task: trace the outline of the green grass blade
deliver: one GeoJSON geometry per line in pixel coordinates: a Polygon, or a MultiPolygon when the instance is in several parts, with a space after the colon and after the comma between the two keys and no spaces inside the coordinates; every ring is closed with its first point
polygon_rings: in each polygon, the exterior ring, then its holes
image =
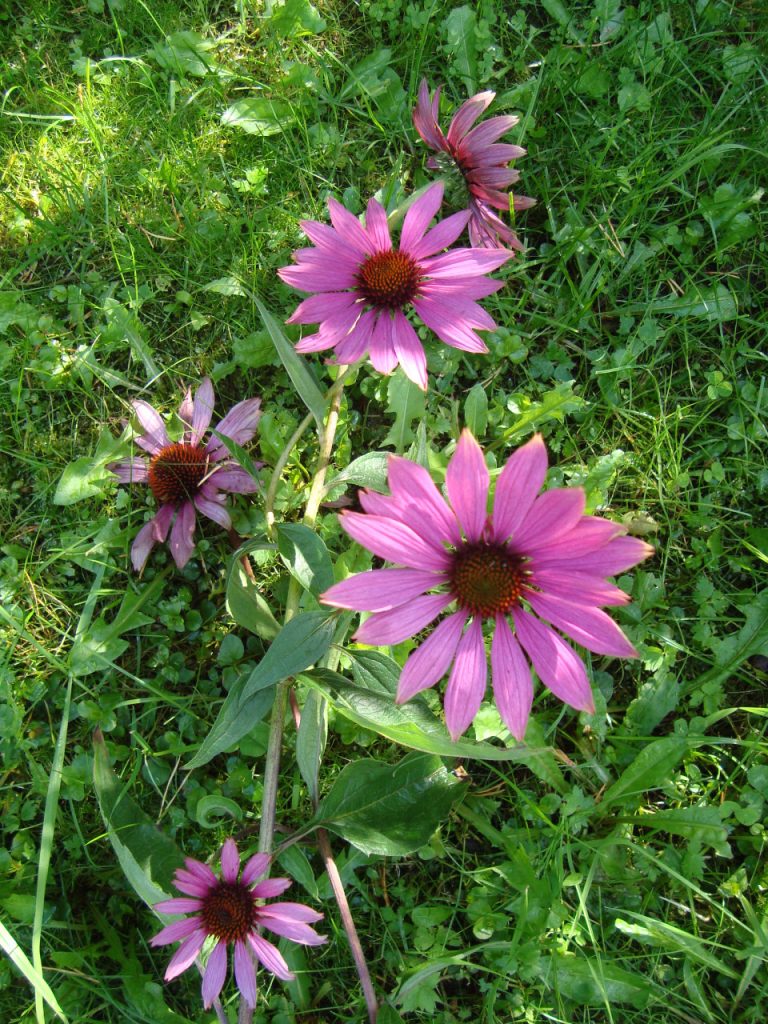
{"type": "Polygon", "coordinates": [[[38,997],[45,1001],[62,1021],[66,1022],[67,1018],[60,1007],[53,992],[39,971],[33,965],[4,924],[0,920],[0,946],[12,962],[35,990],[36,1001],[38,997]]]}

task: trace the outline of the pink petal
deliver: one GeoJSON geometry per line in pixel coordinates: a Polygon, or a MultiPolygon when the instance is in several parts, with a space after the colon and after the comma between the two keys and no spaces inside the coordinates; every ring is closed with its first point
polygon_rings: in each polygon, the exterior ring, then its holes
{"type": "Polygon", "coordinates": [[[404,605],[387,611],[372,614],[358,629],[353,638],[358,642],[375,645],[390,645],[399,643],[421,631],[454,600],[452,594],[434,594],[416,598],[404,605]]]}
{"type": "Polygon", "coordinates": [[[221,850],[221,870],[224,881],[231,884],[237,881],[240,865],[240,858],[237,846],[234,840],[230,837],[224,843],[221,850]]]}
{"type": "Polygon", "coordinates": [[[486,353],[488,349],[484,342],[469,326],[462,322],[457,322],[445,312],[440,301],[431,298],[425,294],[422,298],[413,300],[412,305],[425,324],[436,333],[444,343],[459,349],[476,353],[486,353]]]}
{"type": "Polygon", "coordinates": [[[212,500],[207,498],[199,492],[195,496],[194,501],[194,505],[197,510],[220,526],[225,530],[231,529],[232,523],[229,513],[221,501],[212,500]]]}
{"type": "Polygon", "coordinates": [[[266,913],[261,913],[260,919],[264,926],[273,932],[296,943],[312,946],[318,946],[324,944],[327,940],[327,936],[321,935],[308,925],[280,919],[266,913]]]}
{"type": "MultiPolygon", "coordinates": [[[[132,565],[135,571],[140,573],[143,569],[152,550],[157,543],[154,531],[154,520],[149,520],[139,531],[134,539],[131,549],[131,559],[132,565]]],[[[169,506],[173,512],[173,506],[169,506]]]]}
{"type": "MultiPolygon", "coordinates": [[[[629,569],[654,554],[654,547],[636,538],[620,536],[598,550],[578,558],[569,559],[562,562],[562,568],[571,571],[578,571],[601,577],[616,575],[629,569]]],[[[555,568],[555,563],[548,567],[555,568]]]]}
{"type": "MultiPolygon", "coordinates": [[[[260,416],[261,399],[253,398],[239,403],[232,408],[214,429],[219,434],[242,446],[252,439],[256,431],[260,416]]],[[[229,454],[227,449],[217,437],[211,437],[206,446],[206,451],[213,461],[217,461],[225,457],[229,454]]]]}
{"type": "Polygon", "coordinates": [[[218,997],[225,981],[227,969],[227,960],[226,945],[220,939],[214,947],[209,957],[204,971],[202,985],[202,997],[204,1006],[207,1010],[218,997]]]}
{"type": "Polygon", "coordinates": [[[446,486],[452,506],[468,540],[474,542],[480,540],[487,517],[487,498],[490,479],[481,448],[467,428],[462,433],[455,452],[448,465],[446,473],[446,486]]]}
{"type": "Polygon", "coordinates": [[[572,573],[547,567],[533,570],[530,581],[536,587],[546,594],[565,599],[574,603],[595,606],[618,606],[626,604],[630,601],[629,595],[619,588],[594,576],[577,572],[572,573]]]}
{"type": "Polygon", "coordinates": [[[412,326],[400,310],[395,310],[392,333],[395,354],[406,376],[425,392],[427,389],[427,366],[426,357],[423,346],[412,326]]]}
{"type": "Polygon", "coordinates": [[[202,907],[202,898],[176,897],[162,901],[154,905],[154,909],[161,912],[173,914],[184,913],[197,913],[202,907]]]}
{"type": "Polygon", "coordinates": [[[584,512],[585,496],[582,488],[571,487],[569,488],[557,488],[547,491],[535,499],[530,508],[525,520],[519,528],[511,546],[516,552],[527,554],[529,545],[533,548],[550,543],[564,534],[568,533],[578,522],[584,512]]]}
{"type": "Polygon", "coordinates": [[[481,618],[474,618],[459,642],[445,694],[444,705],[447,727],[452,738],[455,742],[467,728],[476,715],[486,691],[487,677],[487,661],[483,639],[481,618]]]}
{"type": "Polygon", "coordinates": [[[201,920],[199,916],[195,916],[171,923],[165,927],[158,933],[150,939],[150,944],[154,947],[163,945],[183,940],[185,938],[201,927],[201,920]]]}
{"type": "Polygon", "coordinates": [[[195,859],[187,857],[185,860],[185,866],[188,872],[195,876],[210,887],[215,886],[219,880],[209,865],[195,859]]]}
{"type": "Polygon", "coordinates": [[[368,349],[373,331],[377,320],[377,314],[370,310],[363,313],[348,336],[336,345],[336,362],[350,364],[361,360],[368,349]]]}
{"type": "Polygon", "coordinates": [[[164,975],[166,981],[172,980],[188,969],[195,960],[203,946],[206,936],[205,928],[200,928],[182,942],[170,960],[164,975]]]}
{"type": "Polygon", "coordinates": [[[254,1008],[256,1004],[256,996],[257,992],[255,967],[250,952],[244,942],[236,941],[234,952],[234,969],[236,984],[245,1002],[250,1008],[254,1008]]]}
{"type": "Polygon", "coordinates": [[[342,528],[356,541],[381,558],[412,568],[440,571],[449,568],[450,558],[444,550],[438,550],[418,536],[409,527],[385,517],[352,512],[346,512],[339,517],[342,528]]]}
{"type": "Polygon", "coordinates": [[[191,426],[194,407],[192,396],[191,388],[188,387],[180,404],[178,414],[179,418],[185,426],[184,437],[184,443],[191,443],[191,426]]]}
{"type": "Polygon", "coordinates": [[[319,323],[323,321],[346,311],[354,305],[356,301],[354,293],[346,292],[324,292],[310,297],[302,301],[287,322],[304,324],[319,323]]]}
{"type": "Polygon", "coordinates": [[[569,635],[585,648],[599,654],[620,657],[633,658],[639,656],[636,650],[613,620],[604,612],[597,608],[571,603],[560,598],[538,593],[530,593],[525,596],[534,611],[557,628],[569,635]]]}
{"type": "Polygon", "coordinates": [[[181,869],[177,869],[174,879],[174,886],[181,892],[191,896],[201,898],[208,894],[210,886],[185,872],[181,869]]]}
{"type": "Polygon", "coordinates": [[[418,92],[418,101],[413,113],[413,121],[417,131],[426,144],[435,150],[449,151],[447,141],[437,122],[439,103],[440,87],[435,92],[434,99],[430,102],[428,86],[426,80],[421,81],[418,92]]]}
{"type": "Polygon", "coordinates": [[[487,108],[495,96],[495,92],[487,91],[477,94],[465,101],[454,116],[450,124],[447,136],[448,142],[454,147],[458,145],[478,118],[487,108]]]}
{"type": "Polygon", "coordinates": [[[529,666],[504,616],[497,616],[491,651],[492,680],[495,702],[501,718],[513,736],[519,741],[523,741],[533,701],[533,686],[529,666]]]}
{"type": "Polygon", "coordinates": [[[116,475],[119,481],[123,483],[143,483],[148,481],[148,464],[146,460],[140,457],[135,457],[108,464],[106,468],[111,472],[116,475]]]}
{"type": "Polygon", "coordinates": [[[431,517],[437,524],[441,539],[455,545],[461,543],[461,535],[454,513],[449,507],[425,468],[405,458],[391,455],[388,460],[388,481],[393,497],[399,503],[411,502],[430,511],[431,517]]]}
{"type": "Polygon", "coordinates": [[[323,250],[332,256],[338,257],[340,255],[347,261],[360,261],[365,255],[367,250],[353,238],[343,236],[333,228],[320,222],[312,221],[301,221],[300,226],[304,232],[318,248],[323,250]]]}
{"type": "Polygon", "coordinates": [[[483,151],[500,137],[515,127],[519,120],[515,115],[501,115],[490,118],[474,128],[463,138],[461,145],[461,153],[467,153],[482,155],[483,151]]]}
{"type": "Polygon", "coordinates": [[[182,570],[189,560],[194,549],[194,533],[196,521],[194,506],[191,501],[185,501],[179,508],[171,533],[169,545],[171,553],[178,568],[182,570]]]}
{"type": "Polygon", "coordinates": [[[409,253],[413,257],[413,249],[422,240],[429,225],[438,212],[442,202],[444,189],[442,183],[438,182],[432,185],[411,205],[406,214],[403,225],[400,241],[400,251],[409,253]]]}
{"type": "Polygon", "coordinates": [[[417,693],[433,685],[445,675],[453,659],[467,616],[464,611],[457,611],[440,622],[432,634],[423,641],[420,646],[411,652],[404,665],[399,680],[396,698],[396,704],[404,703],[417,693]]]}
{"type": "Polygon", "coordinates": [[[294,980],[295,976],[289,969],[282,955],[276,947],[253,932],[248,934],[248,940],[257,958],[265,968],[282,980],[287,981],[294,980]]]}
{"type": "Polygon", "coordinates": [[[369,351],[371,362],[376,370],[383,375],[390,375],[397,365],[398,360],[393,341],[393,322],[388,310],[382,310],[379,314],[374,326],[369,344],[369,351]]]}
{"type": "Polygon", "coordinates": [[[356,250],[368,255],[372,254],[371,244],[368,235],[356,217],[352,214],[340,203],[332,197],[328,197],[328,206],[333,226],[343,239],[356,250]]]}
{"type": "MultiPolygon", "coordinates": [[[[393,249],[387,221],[387,215],[383,206],[372,197],[368,203],[366,213],[366,231],[373,244],[373,251],[387,251],[393,249]]],[[[369,243],[368,250],[372,247],[369,243]]]]}
{"type": "Polygon", "coordinates": [[[583,515],[570,531],[553,540],[545,537],[539,544],[529,543],[526,547],[526,551],[537,565],[549,565],[556,562],[566,562],[571,559],[585,555],[605,547],[609,542],[627,533],[622,524],[592,516],[583,515]]]}
{"type": "Polygon", "coordinates": [[[268,870],[270,865],[271,859],[270,855],[265,853],[256,853],[247,862],[242,872],[241,880],[244,885],[249,886],[258,878],[265,874],[268,870]]]}
{"type": "Polygon", "coordinates": [[[220,468],[212,475],[211,480],[216,489],[232,493],[252,493],[259,490],[260,484],[252,477],[250,473],[241,468],[234,467],[230,468],[220,468]]]}
{"type": "Polygon", "coordinates": [[[155,409],[145,401],[138,399],[131,403],[137,418],[144,432],[142,436],[135,438],[136,443],[153,454],[158,453],[162,448],[167,446],[171,443],[162,419],[155,409]]]}
{"type": "Polygon", "coordinates": [[[191,445],[198,445],[202,437],[210,424],[214,406],[214,393],[210,378],[204,378],[196,393],[193,406],[190,441],[191,445]]]}
{"type": "Polygon", "coordinates": [[[427,275],[431,278],[448,279],[458,277],[469,277],[487,274],[495,270],[505,263],[510,257],[510,253],[468,248],[459,248],[427,260],[422,264],[427,275]]]}
{"type": "Polygon", "coordinates": [[[302,904],[294,902],[279,902],[260,908],[259,916],[279,918],[284,920],[303,923],[315,923],[323,919],[324,915],[302,904]]]}
{"type": "Polygon", "coordinates": [[[594,713],[595,708],[591,690],[584,663],[568,645],[547,626],[520,608],[515,608],[512,612],[519,642],[528,655],[539,678],[558,698],[578,710],[594,713]]]}
{"type": "Polygon", "coordinates": [[[378,569],[364,572],[351,576],[331,587],[320,596],[322,603],[342,608],[371,612],[384,611],[403,604],[435,587],[444,581],[444,577],[428,571],[412,569],[378,569]]]}
{"type": "Polygon", "coordinates": [[[356,275],[353,269],[335,266],[319,268],[311,264],[282,267],[277,272],[278,276],[287,284],[300,291],[307,292],[338,292],[356,287],[356,275]]]}
{"type": "Polygon", "coordinates": [[[440,221],[419,240],[410,245],[409,252],[412,258],[418,262],[439,252],[451,246],[461,234],[467,225],[470,215],[469,210],[462,210],[440,221]]]}
{"type": "Polygon", "coordinates": [[[287,890],[293,884],[290,878],[272,878],[263,880],[256,885],[253,890],[254,897],[261,900],[277,897],[287,890]]]}
{"type": "Polygon", "coordinates": [[[537,433],[530,441],[516,450],[507,462],[498,478],[495,491],[493,511],[493,527],[494,537],[497,542],[502,543],[512,536],[524,521],[545,479],[547,470],[547,452],[542,436],[537,433]]]}

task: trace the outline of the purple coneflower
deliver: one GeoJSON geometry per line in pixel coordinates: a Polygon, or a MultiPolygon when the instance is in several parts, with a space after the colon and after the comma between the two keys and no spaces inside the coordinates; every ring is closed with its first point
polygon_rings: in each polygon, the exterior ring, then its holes
{"type": "Polygon", "coordinates": [[[256,1003],[256,978],[254,959],[283,981],[289,981],[295,978],[278,949],[259,934],[264,927],[296,943],[313,946],[325,943],[326,937],[318,934],[310,925],[322,919],[323,915],[302,904],[287,902],[263,904],[263,900],[281,895],[292,883],[286,878],[257,880],[267,872],[271,858],[266,854],[256,854],[248,860],[239,878],[240,857],[235,840],[228,838],[221,849],[221,879],[206,864],[191,858],[185,859],[186,868],[177,869],[173,884],[186,896],[159,902],[154,908],[164,913],[190,915],[165,927],[149,941],[153,947],[181,940],[181,944],[169,962],[164,979],[169,982],[190,967],[200,953],[207,938],[215,940],[203,972],[202,995],[204,1007],[210,1007],[221,991],[227,973],[227,945],[234,944],[234,973],[237,986],[247,1004],[253,1008],[256,1003]]]}
{"type": "Polygon", "coordinates": [[[302,221],[302,229],[315,245],[293,253],[296,265],[280,269],[277,274],[288,284],[301,291],[319,293],[301,302],[288,323],[319,323],[319,332],[303,339],[295,346],[299,352],[310,352],[333,348],[337,363],[354,363],[369,352],[374,368],[387,375],[400,363],[406,375],[423,389],[427,387],[426,359],[423,346],[405,313],[410,307],[445,344],[470,352],[488,352],[476,329],[493,330],[497,324],[476,301],[502,288],[502,283],[483,276],[499,267],[510,257],[510,253],[462,248],[435,256],[455,241],[466,225],[470,214],[464,210],[427,229],[442,203],[443,185],[437,182],[411,205],[405,217],[398,248],[393,248],[386,212],[374,198],[368,203],[365,227],[334,198],[327,199],[333,227],[314,221],[302,221]]]}
{"type": "MultiPolygon", "coordinates": [[[[144,432],[134,438],[136,444],[150,454],[149,458],[137,457],[121,460],[107,466],[123,483],[148,483],[160,507],[154,517],[141,528],[132,545],[131,558],[135,571],[142,570],[153,547],[165,541],[170,529],[169,547],[178,568],[185,567],[193,551],[197,510],[227,530],[231,528],[231,518],[225,506],[226,493],[250,493],[258,488],[257,482],[230,458],[228,450],[219,438],[212,435],[204,445],[202,439],[210,424],[214,403],[214,394],[210,379],[204,378],[193,400],[189,389],[180,406],[178,415],[186,428],[180,441],[172,441],[158,412],[144,400],[134,400],[131,405],[144,432]]],[[[241,446],[254,436],[260,415],[260,399],[248,399],[234,406],[214,429],[220,434],[241,446]]]]}
{"type": "MultiPolygon", "coordinates": [[[[468,99],[452,118],[446,137],[438,124],[440,86],[431,100],[426,80],[422,80],[413,117],[414,124],[423,141],[440,155],[428,159],[428,167],[450,173],[458,173],[464,185],[469,213],[468,227],[471,244],[476,247],[503,248],[505,244],[520,252],[524,248],[514,231],[501,220],[493,209],[509,211],[509,196],[507,189],[519,180],[519,172],[509,168],[510,162],[525,155],[526,149],[515,145],[497,143],[498,139],[518,123],[518,117],[507,115],[494,117],[473,128],[474,123],[496,96],[492,91],[482,92],[468,99]]],[[[525,196],[513,196],[513,208],[519,211],[535,204],[535,200],[525,196]]]]}
{"type": "Polygon", "coordinates": [[[359,497],[365,513],[345,512],[339,520],[348,534],[379,557],[403,567],[363,572],[334,585],[321,596],[328,605],[374,613],[359,627],[354,639],[370,645],[394,645],[420,633],[452,604],[455,608],[407,658],[397,688],[398,704],[437,682],[451,669],[445,695],[446,722],[451,736],[456,740],[470,725],[486,692],[487,667],[483,622],[490,623],[493,635],[490,652],[493,692],[501,718],[519,741],[524,735],[534,695],[529,661],[541,681],[560,699],[578,710],[595,711],[585,663],[560,636],[561,631],[593,653],[634,658],[638,653],[602,607],[627,603],[627,594],[603,578],[628,569],[653,553],[650,545],[625,535],[621,525],[584,514],[585,496],[582,488],[557,488],[538,495],[547,471],[547,452],[540,434],[513,453],[496,482],[493,513],[487,514],[489,475],[480,446],[466,429],[446,469],[447,503],[425,469],[404,458],[390,456],[388,474],[390,497],[364,490],[359,497]]]}

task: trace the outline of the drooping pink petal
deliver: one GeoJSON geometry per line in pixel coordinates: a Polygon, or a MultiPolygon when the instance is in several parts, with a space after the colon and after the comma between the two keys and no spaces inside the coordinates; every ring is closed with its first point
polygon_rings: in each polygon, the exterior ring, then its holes
{"type": "Polygon", "coordinates": [[[194,408],[194,402],[192,396],[192,389],[188,387],[180,404],[178,412],[178,417],[185,426],[184,439],[184,443],[190,443],[191,435],[191,427],[194,408]]]}
{"type": "Polygon", "coordinates": [[[496,616],[495,629],[491,649],[492,684],[495,702],[501,718],[513,736],[519,741],[523,741],[533,701],[533,687],[530,668],[509,626],[505,616],[496,616]]]}
{"type": "Polygon", "coordinates": [[[441,621],[433,632],[422,642],[420,646],[410,653],[402,669],[397,690],[396,703],[402,704],[419,692],[433,685],[444,676],[452,662],[467,616],[466,611],[460,610],[441,621]]]}
{"type": "Polygon", "coordinates": [[[320,599],[322,603],[337,607],[369,612],[382,611],[404,604],[440,584],[444,578],[432,572],[414,569],[377,569],[355,574],[332,586],[321,595],[320,599]]]}
{"type": "Polygon", "coordinates": [[[194,547],[194,533],[196,521],[194,506],[191,501],[186,501],[180,506],[172,528],[169,545],[171,553],[178,568],[183,569],[191,557],[194,547]]]}
{"type": "Polygon", "coordinates": [[[368,203],[366,213],[366,231],[373,244],[373,252],[386,251],[393,249],[387,221],[387,215],[383,206],[372,197],[368,203]]]}
{"type": "Polygon", "coordinates": [[[462,433],[455,452],[448,465],[446,472],[446,486],[452,506],[468,540],[474,542],[480,539],[487,516],[487,498],[490,479],[481,448],[470,432],[465,429],[462,433]]]}
{"type": "Polygon", "coordinates": [[[233,839],[230,836],[223,844],[220,855],[221,871],[224,881],[231,884],[237,881],[240,865],[240,858],[237,846],[233,839]]]}
{"type": "Polygon", "coordinates": [[[495,539],[501,543],[512,537],[524,521],[545,479],[548,461],[546,448],[541,434],[535,434],[533,438],[514,452],[507,462],[497,480],[494,498],[492,525],[495,539]]]}
{"type": "Polygon", "coordinates": [[[561,700],[578,710],[594,713],[595,708],[591,690],[584,663],[569,646],[546,625],[519,607],[512,612],[518,639],[530,659],[539,678],[561,700]]]}
{"type": "Polygon", "coordinates": [[[361,643],[380,645],[397,644],[421,631],[454,600],[451,594],[431,594],[415,598],[405,605],[382,612],[372,614],[358,629],[354,636],[355,640],[361,643]]]}
{"type": "Polygon", "coordinates": [[[252,891],[255,898],[262,900],[277,897],[287,890],[292,884],[291,879],[287,878],[272,878],[270,879],[265,879],[257,884],[252,891]]]}
{"type": "Polygon", "coordinates": [[[400,249],[415,258],[414,249],[423,238],[430,223],[438,213],[443,199],[443,184],[438,182],[431,186],[409,208],[404,219],[400,242],[400,249]]]}
{"type": "Polygon", "coordinates": [[[145,459],[138,457],[134,457],[121,460],[117,462],[109,463],[106,468],[116,476],[121,483],[144,483],[148,481],[148,464],[145,459]]]}
{"type": "Polygon", "coordinates": [[[430,102],[428,85],[425,79],[421,81],[418,92],[418,101],[413,113],[414,126],[421,137],[429,146],[435,150],[449,151],[447,141],[437,122],[437,117],[439,106],[440,87],[435,91],[434,99],[430,102]]]}
{"type": "Polygon", "coordinates": [[[415,534],[413,530],[404,525],[382,517],[346,511],[341,517],[340,522],[343,529],[355,540],[383,559],[411,568],[424,569],[439,571],[446,569],[450,564],[446,551],[440,551],[415,534]]]}
{"type": "Polygon", "coordinates": [[[433,520],[437,523],[441,539],[455,545],[461,542],[461,535],[455,515],[447,504],[425,468],[405,458],[391,455],[388,460],[388,481],[392,495],[398,503],[413,502],[422,508],[428,509],[433,520]]]}
{"type": "Polygon", "coordinates": [[[266,873],[269,868],[271,858],[269,854],[263,853],[256,853],[247,862],[242,872],[241,880],[244,885],[249,886],[260,877],[266,873]]]}
{"type": "Polygon", "coordinates": [[[427,362],[423,346],[414,329],[400,310],[395,310],[392,328],[392,336],[395,354],[406,376],[425,392],[427,389],[427,362]]]}
{"type": "Polygon", "coordinates": [[[214,405],[214,393],[210,378],[204,378],[196,393],[193,406],[190,443],[197,446],[211,423],[214,405]]]}
{"type": "Polygon", "coordinates": [[[486,691],[487,679],[487,661],[483,639],[481,618],[474,618],[459,642],[445,694],[444,705],[447,726],[452,739],[456,741],[468,727],[476,715],[486,691]]]}
{"type": "Polygon", "coordinates": [[[226,946],[223,941],[219,940],[214,947],[209,957],[204,971],[202,985],[202,997],[204,1006],[207,1010],[218,997],[225,981],[227,969],[227,959],[226,946]]]}
{"type": "Polygon", "coordinates": [[[362,359],[368,349],[377,317],[375,312],[367,311],[362,314],[350,334],[336,345],[336,362],[341,363],[352,364],[362,359]]]}
{"type": "Polygon", "coordinates": [[[450,122],[447,138],[451,146],[455,147],[460,144],[478,118],[487,108],[495,97],[495,92],[485,91],[475,95],[463,103],[450,122]]]}
{"type": "Polygon", "coordinates": [[[164,979],[168,981],[172,980],[188,969],[195,960],[203,946],[207,934],[203,927],[194,932],[182,942],[173,955],[164,974],[164,979]]]}
{"type": "Polygon", "coordinates": [[[153,454],[157,454],[162,448],[168,446],[171,442],[167,434],[163,420],[154,408],[144,400],[138,399],[131,403],[137,418],[143,430],[143,435],[135,438],[135,442],[153,454]]]}
{"type": "Polygon", "coordinates": [[[151,551],[157,543],[162,543],[167,535],[175,510],[175,506],[171,504],[164,504],[157,512],[153,518],[142,527],[135,538],[131,548],[131,559],[133,567],[136,572],[141,572],[151,551]]]}
{"type": "Polygon", "coordinates": [[[254,1008],[256,1004],[257,989],[255,967],[249,951],[245,943],[241,941],[236,941],[234,951],[234,969],[236,984],[245,1002],[249,1007],[254,1008]]]}
{"type": "MultiPolygon", "coordinates": [[[[218,424],[214,429],[219,434],[225,436],[238,445],[243,445],[250,441],[255,434],[260,417],[260,399],[256,398],[243,401],[234,406],[218,424]]],[[[206,445],[206,452],[214,462],[226,457],[230,453],[218,438],[212,437],[206,445]]]]}
{"type": "Polygon", "coordinates": [[[197,916],[182,919],[172,923],[165,927],[150,939],[150,945],[155,946],[159,946],[179,941],[184,939],[201,927],[201,919],[197,916]]]}
{"type": "Polygon", "coordinates": [[[194,505],[197,510],[208,518],[215,522],[225,530],[231,529],[232,523],[229,513],[225,507],[222,500],[213,500],[206,498],[203,494],[198,493],[193,500],[194,505]]]}
{"type": "Polygon", "coordinates": [[[383,310],[379,313],[373,329],[369,343],[369,352],[371,361],[375,369],[383,375],[390,375],[396,367],[398,362],[393,340],[393,322],[388,310],[383,310]]]}
{"type": "Polygon", "coordinates": [[[526,518],[517,531],[512,544],[515,551],[527,553],[530,546],[539,545],[551,542],[570,531],[577,523],[584,512],[585,498],[583,488],[556,488],[548,491],[536,498],[530,507],[526,518]]]}
{"type": "Polygon", "coordinates": [[[540,593],[529,593],[526,598],[535,612],[556,627],[566,633],[588,650],[605,655],[628,658],[638,657],[637,651],[614,621],[604,612],[598,608],[574,604],[560,598],[540,593]]]}
{"type": "Polygon", "coordinates": [[[277,948],[254,932],[249,932],[248,940],[257,958],[266,969],[282,980],[287,981],[293,981],[295,976],[289,969],[285,960],[277,948]]]}

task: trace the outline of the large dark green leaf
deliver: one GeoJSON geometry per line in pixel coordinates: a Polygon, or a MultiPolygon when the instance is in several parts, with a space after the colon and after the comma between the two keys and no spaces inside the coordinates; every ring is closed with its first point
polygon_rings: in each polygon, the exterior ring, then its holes
{"type": "Polygon", "coordinates": [[[307,526],[297,523],[286,523],[278,526],[278,548],[285,565],[302,586],[317,596],[334,583],[334,573],[329,553],[321,538],[307,526]]]}
{"type": "Polygon", "coordinates": [[[351,484],[383,492],[387,490],[388,459],[390,454],[383,452],[367,452],[354,460],[336,476],[326,484],[326,492],[331,491],[341,485],[351,484]]]}
{"type": "Polygon", "coordinates": [[[127,787],[111,770],[107,749],[101,734],[98,730],[94,736],[94,762],[93,775],[96,794],[109,839],[127,879],[140,897],[150,907],[173,894],[172,881],[175,869],[183,864],[183,855],[169,837],[151,821],[129,794],[127,787]]]}
{"type": "Polygon", "coordinates": [[[325,653],[330,645],[336,624],[335,619],[324,612],[308,612],[297,616],[282,628],[262,660],[249,675],[238,680],[227,696],[212,727],[197,753],[188,764],[187,768],[196,768],[206,763],[217,754],[232,746],[254,727],[271,706],[273,698],[272,688],[281,680],[297,674],[317,662],[325,653]]]}
{"type": "Polygon", "coordinates": [[[453,804],[463,793],[462,785],[445,767],[439,757],[412,752],[395,765],[373,760],[359,760],[347,766],[336,779],[331,790],[325,797],[312,824],[334,831],[366,854],[403,856],[425,845],[439,824],[448,814],[453,804]]]}
{"type": "Polygon", "coordinates": [[[321,765],[327,737],[327,702],[319,692],[309,692],[301,712],[301,719],[296,742],[296,758],[299,769],[315,807],[319,798],[319,769],[321,765]]]}
{"type": "Polygon", "coordinates": [[[662,989],[640,973],[628,971],[604,960],[586,958],[578,954],[553,953],[540,959],[536,969],[545,985],[560,992],[564,996],[581,1005],[610,1006],[616,1003],[627,1003],[638,1009],[644,1009],[652,999],[662,997],[662,989]]]}
{"type": "Polygon", "coordinates": [[[682,759],[689,747],[689,741],[683,736],[669,736],[652,742],[641,749],[637,756],[617,780],[607,789],[599,806],[602,812],[623,801],[638,802],[644,793],[660,786],[669,780],[672,772],[682,759]]]}
{"type": "Polygon", "coordinates": [[[228,575],[226,589],[226,600],[229,611],[236,623],[246,629],[268,640],[273,640],[281,628],[261,594],[256,583],[248,577],[239,559],[233,563],[228,575]]]}

